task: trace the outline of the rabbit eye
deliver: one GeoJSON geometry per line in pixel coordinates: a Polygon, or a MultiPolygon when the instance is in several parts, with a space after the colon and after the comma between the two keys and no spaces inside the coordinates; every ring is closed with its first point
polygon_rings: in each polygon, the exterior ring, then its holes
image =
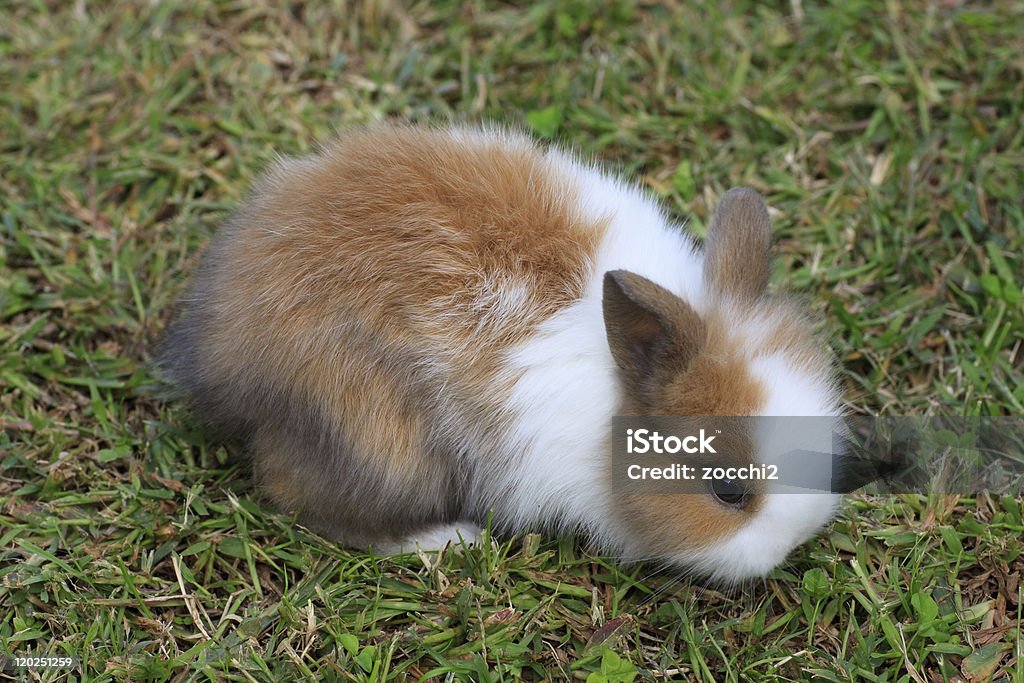
{"type": "Polygon", "coordinates": [[[713,479],[711,483],[712,493],[721,503],[730,507],[741,509],[745,508],[749,503],[751,499],[751,491],[746,481],[731,479],[713,479]]]}

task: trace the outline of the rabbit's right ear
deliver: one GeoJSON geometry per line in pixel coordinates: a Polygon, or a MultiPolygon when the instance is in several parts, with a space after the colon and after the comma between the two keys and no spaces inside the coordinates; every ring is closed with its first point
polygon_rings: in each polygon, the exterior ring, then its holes
{"type": "Polygon", "coordinates": [[[638,389],[661,371],[668,374],[687,369],[703,348],[706,341],[706,326],[695,310],[684,300],[646,278],[626,270],[615,270],[605,273],[603,287],[603,312],[608,342],[613,357],[627,382],[638,389]]]}
{"type": "Polygon", "coordinates": [[[722,198],[708,228],[704,273],[704,277],[707,288],[718,295],[732,298],[745,303],[752,303],[764,293],[768,285],[770,264],[770,220],[765,202],[755,190],[748,188],[734,188],[726,193],[722,198]]]}

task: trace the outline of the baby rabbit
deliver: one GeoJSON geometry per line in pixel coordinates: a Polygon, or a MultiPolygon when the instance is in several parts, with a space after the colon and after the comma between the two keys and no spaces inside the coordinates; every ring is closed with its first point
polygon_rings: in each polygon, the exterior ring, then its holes
{"type": "Polygon", "coordinates": [[[279,506],[344,544],[387,552],[475,539],[489,514],[498,533],[544,530],[586,534],[601,548],[626,560],[651,560],[729,581],[764,575],[833,517],[835,494],[721,495],[711,487],[704,494],[620,493],[610,485],[610,428],[614,415],[839,415],[829,356],[799,309],[768,294],[770,221],[764,202],[752,189],[734,189],[723,196],[709,227],[704,252],[641,191],[560,150],[542,148],[525,135],[500,129],[386,124],[346,132],[309,158],[279,160],[258,183],[248,201],[213,239],[161,351],[160,365],[197,415],[228,437],[245,439],[260,487],[279,506]]]}

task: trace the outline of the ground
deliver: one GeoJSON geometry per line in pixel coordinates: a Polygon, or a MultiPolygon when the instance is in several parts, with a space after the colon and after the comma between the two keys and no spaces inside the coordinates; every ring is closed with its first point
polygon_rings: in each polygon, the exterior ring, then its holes
{"type": "Polygon", "coordinates": [[[6,0],[0,8],[0,524],[0,642],[8,653],[75,654],[77,668],[13,673],[34,680],[352,680],[417,679],[760,680],[907,681],[1024,679],[1024,641],[1021,631],[1024,506],[1020,495],[853,497],[836,523],[765,580],[726,592],[646,567],[620,568],[573,539],[514,538],[460,553],[382,560],[335,546],[267,506],[251,488],[249,470],[156,391],[150,355],[204,243],[274,154],[302,154],[337,128],[382,119],[500,121],[522,126],[639,179],[699,235],[717,198],[730,186],[751,185],[767,196],[777,227],[774,285],[798,292],[825,321],[853,414],[1024,415],[1024,125],[1024,2],[630,2],[544,2],[522,7],[485,2],[292,2],[273,10],[254,0],[191,2],[6,0]]]}

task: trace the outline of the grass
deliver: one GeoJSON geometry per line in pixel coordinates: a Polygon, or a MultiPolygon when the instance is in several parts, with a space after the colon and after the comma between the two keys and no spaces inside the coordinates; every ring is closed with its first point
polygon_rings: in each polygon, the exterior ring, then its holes
{"type": "Polygon", "coordinates": [[[1024,3],[934,1],[607,3],[599,13],[583,0],[514,6],[479,2],[294,3],[273,10],[254,0],[102,3],[7,0],[0,9],[0,595],[0,650],[10,653],[73,654],[82,661],[70,670],[22,670],[1,676],[34,680],[500,680],[533,679],[641,680],[1024,681],[1024,637],[1021,632],[1024,504],[1021,497],[895,496],[851,499],[842,518],[766,580],[730,593],[593,556],[583,542],[527,536],[460,553],[382,560],[337,547],[264,505],[252,492],[247,467],[191,427],[186,414],[154,395],[149,355],[205,241],[273,153],[303,153],[337,127],[385,118],[495,120],[525,125],[640,179],[699,234],[716,197],[731,185],[750,184],[766,194],[776,214],[778,253],[774,282],[802,293],[827,321],[854,413],[1024,415],[1024,125],[1024,3]]]}

